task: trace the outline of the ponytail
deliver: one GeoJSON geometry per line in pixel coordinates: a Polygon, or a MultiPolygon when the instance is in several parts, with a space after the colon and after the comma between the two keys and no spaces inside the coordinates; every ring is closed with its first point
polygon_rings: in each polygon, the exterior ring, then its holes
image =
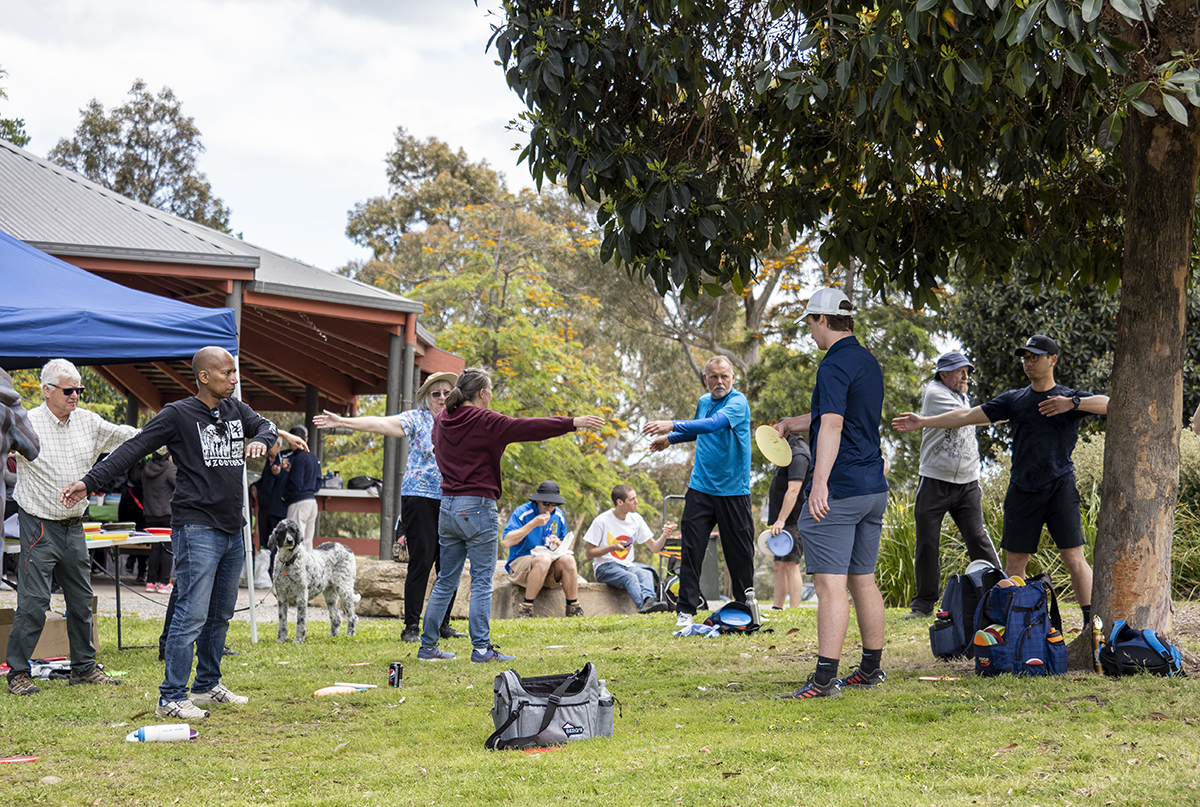
{"type": "Polygon", "coordinates": [[[481,392],[489,387],[491,382],[490,373],[484,368],[468,368],[459,375],[455,385],[446,399],[445,408],[448,414],[452,413],[463,404],[475,400],[481,392]]]}

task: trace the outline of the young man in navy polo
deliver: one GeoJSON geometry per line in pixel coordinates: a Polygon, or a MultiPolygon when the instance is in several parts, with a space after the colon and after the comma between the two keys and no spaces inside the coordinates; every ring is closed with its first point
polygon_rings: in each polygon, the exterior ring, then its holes
{"type": "Polygon", "coordinates": [[[967,425],[981,425],[1009,420],[1012,432],[1012,472],[1004,506],[1004,524],[1001,548],[1007,552],[1005,571],[1010,576],[1024,576],[1028,560],[1037,550],[1043,525],[1047,527],[1070,574],[1073,590],[1082,610],[1085,628],[1089,623],[1093,571],[1086,559],[1080,515],[1080,503],[1071,456],[1077,441],[1080,419],[1090,414],[1106,415],[1109,397],[1058,385],[1053,377],[1059,354],[1058,344],[1048,336],[1036,334],[1015,351],[1031,384],[1025,388],[1007,391],[980,406],[925,418],[908,412],[893,420],[893,427],[903,432],[923,428],[955,428],[967,425]]]}
{"type": "Polygon", "coordinates": [[[880,665],[885,635],[885,607],[874,578],[888,490],[879,434],[884,388],[880,364],[853,336],[852,305],[839,289],[821,288],[811,297],[802,318],[809,325],[818,348],[827,352],[819,365],[809,414],[783,420],[776,427],[782,437],[794,431],[810,431],[814,469],[799,523],[808,571],[812,576],[818,597],[818,667],[801,689],[781,697],[795,699],[839,696],[842,688],[880,686],[886,677],[880,665]],[[853,597],[863,648],[860,666],[843,679],[836,678],[849,621],[848,587],[853,597]]]}

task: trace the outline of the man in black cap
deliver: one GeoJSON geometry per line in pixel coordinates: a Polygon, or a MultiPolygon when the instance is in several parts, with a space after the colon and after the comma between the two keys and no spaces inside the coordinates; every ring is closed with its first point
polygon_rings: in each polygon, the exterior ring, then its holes
{"type": "Polygon", "coordinates": [[[1009,576],[1024,576],[1027,563],[1037,549],[1043,525],[1047,526],[1069,572],[1076,597],[1081,606],[1085,627],[1090,621],[1092,569],[1086,560],[1080,514],[1080,499],[1076,486],[1071,455],[1078,437],[1079,421],[1088,414],[1106,415],[1109,397],[1058,385],[1053,378],[1060,348],[1048,335],[1034,335],[1015,351],[1030,382],[1029,387],[1008,391],[980,406],[927,417],[906,413],[893,420],[893,427],[903,432],[923,428],[953,429],[1010,420],[1012,435],[1012,469],[1004,506],[1004,526],[1001,548],[1007,551],[1005,570],[1009,576]]]}
{"type": "Polygon", "coordinates": [[[524,601],[518,608],[516,618],[532,618],[534,601],[541,589],[562,587],[566,598],[565,616],[583,616],[583,609],[577,602],[578,572],[571,546],[574,534],[568,532],[564,514],[558,506],[565,503],[557,483],[545,480],[528,501],[514,510],[506,526],[502,544],[510,549],[506,569],[513,583],[525,589],[524,601]]]}
{"type": "MultiPolygon", "coordinates": [[[[915,530],[915,551],[914,560],[916,592],[910,604],[911,611],[904,619],[924,618],[933,615],[940,592],[940,532],[945,515],[949,513],[964,539],[971,560],[987,560],[999,568],[1000,560],[984,525],[979,481],[980,461],[974,426],[964,426],[956,429],[927,428],[922,435],[918,485],[914,508],[915,530]]],[[[962,353],[951,351],[939,357],[933,380],[924,389],[921,415],[928,417],[971,408],[967,392],[970,373],[975,369],[962,353]]]]}

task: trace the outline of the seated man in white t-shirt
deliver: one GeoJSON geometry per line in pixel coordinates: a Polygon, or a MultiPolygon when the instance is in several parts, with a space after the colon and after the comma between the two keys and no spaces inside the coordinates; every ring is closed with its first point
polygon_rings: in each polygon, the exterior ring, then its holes
{"type": "Polygon", "coordinates": [[[655,592],[653,574],[648,568],[633,566],[632,550],[634,542],[644,544],[654,553],[660,552],[673,531],[674,524],[664,524],[661,535],[656,539],[643,518],[636,512],[638,504],[637,494],[631,486],[620,483],[612,491],[611,496],[615,506],[601,514],[593,521],[585,536],[587,558],[592,559],[595,581],[627,590],[641,614],[669,610],[671,606],[658,600],[655,592]]]}

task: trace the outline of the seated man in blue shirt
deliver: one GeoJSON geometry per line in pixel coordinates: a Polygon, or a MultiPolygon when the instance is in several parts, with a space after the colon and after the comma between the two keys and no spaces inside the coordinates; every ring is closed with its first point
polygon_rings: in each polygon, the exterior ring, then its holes
{"type": "Polygon", "coordinates": [[[558,506],[565,503],[557,483],[545,480],[528,501],[514,510],[506,526],[502,544],[509,549],[509,558],[505,568],[514,584],[525,588],[525,597],[517,611],[516,618],[532,618],[534,601],[541,589],[562,587],[566,598],[565,616],[583,616],[583,608],[577,603],[578,585],[578,572],[574,555],[569,548],[574,533],[568,533],[565,518],[558,506]]]}

